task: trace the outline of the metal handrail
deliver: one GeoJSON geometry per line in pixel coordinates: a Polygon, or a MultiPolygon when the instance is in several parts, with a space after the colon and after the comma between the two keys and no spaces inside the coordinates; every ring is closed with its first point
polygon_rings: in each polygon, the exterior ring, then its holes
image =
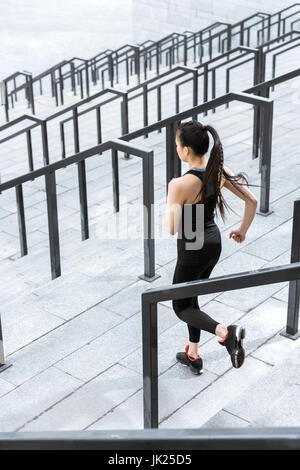
{"type": "Polygon", "coordinates": [[[140,450],[155,451],[176,451],[191,458],[191,454],[186,453],[187,451],[222,450],[300,450],[300,427],[256,427],[254,428],[223,428],[219,429],[211,428],[207,429],[203,428],[155,429],[114,429],[74,431],[4,432],[0,432],[0,450],[92,450],[121,451],[119,455],[123,457],[122,451],[136,451],[140,450]]]}
{"type": "MultiPolygon", "coordinates": [[[[270,80],[264,83],[260,83],[253,87],[245,90],[245,93],[262,93],[263,95],[267,94],[270,87],[276,84],[282,83],[299,75],[300,70],[297,70],[283,75],[272,80],[270,80]]],[[[154,130],[160,130],[167,121],[166,120],[144,127],[137,131],[128,133],[121,137],[123,139],[129,141],[143,135],[146,135],[154,130]]],[[[262,166],[262,149],[263,143],[259,136],[263,134],[261,123],[259,127],[258,125],[254,134],[253,149],[253,153],[254,159],[260,152],[260,173],[262,166]]],[[[261,194],[261,213],[269,213],[268,209],[269,177],[263,170],[262,177],[264,181],[263,187],[266,187],[261,194]]],[[[214,108],[214,103],[221,103],[217,100],[212,100],[214,101],[206,103],[207,107],[197,107],[198,113],[214,108]]],[[[174,174],[174,168],[169,168],[167,163],[167,183],[174,174]]],[[[172,117],[175,121],[180,118],[178,114],[172,117]]],[[[190,109],[185,117],[189,117],[190,109]]],[[[177,167],[177,176],[180,170],[177,167]]],[[[168,147],[167,150],[169,153],[168,147]]],[[[231,100],[225,102],[229,102],[231,100]]]]}
{"type": "MultiPolygon", "coordinates": [[[[264,96],[268,96],[270,87],[277,84],[282,83],[295,77],[299,76],[300,70],[298,70],[288,73],[269,81],[255,85],[255,86],[244,91],[244,93],[260,93],[264,96]]],[[[262,142],[259,135],[262,135],[262,130],[261,125],[255,130],[259,131],[258,135],[256,131],[254,134],[253,149],[253,153],[254,157],[257,156],[259,150],[260,152],[260,157],[262,153],[262,142]]],[[[127,134],[128,135],[123,136],[124,139],[129,141],[141,135],[145,135],[153,130],[153,124],[152,126],[141,129],[137,135],[136,132],[127,134]]],[[[268,213],[268,203],[262,205],[261,210],[262,213],[268,213]]],[[[167,175],[169,173],[167,178],[169,182],[172,173],[174,176],[174,170],[168,170],[169,167],[167,163],[167,175]]],[[[262,159],[260,159],[260,172],[262,165],[262,159]]],[[[159,125],[155,128],[159,131],[160,129],[159,125]]],[[[179,174],[179,169],[177,169],[177,174],[179,174]]],[[[31,117],[32,121],[36,120],[31,117]]],[[[36,126],[35,123],[32,127],[36,126]]],[[[210,109],[209,107],[205,109],[210,109]]],[[[4,125],[8,126],[9,124],[4,125]]],[[[29,116],[26,118],[30,118],[29,116]]],[[[213,105],[210,106],[213,107],[213,105]]]]}
{"type": "MultiPolygon", "coordinates": [[[[23,195],[23,183],[45,176],[45,185],[47,205],[51,273],[52,280],[61,275],[60,251],[58,221],[57,198],[56,179],[55,174],[57,170],[76,164],[78,168],[78,184],[81,221],[81,230],[82,240],[89,238],[88,208],[85,160],[88,158],[108,150],[112,150],[113,192],[114,211],[119,213],[119,176],[118,151],[123,151],[142,158],[143,188],[143,205],[147,212],[144,216],[144,273],[138,277],[150,282],[159,277],[155,272],[154,247],[154,240],[152,236],[154,232],[154,219],[152,215],[154,204],[154,176],[153,151],[145,150],[138,146],[123,141],[119,139],[113,139],[82,152],[77,148],[74,155],[63,160],[50,164],[26,174],[0,184],[0,192],[15,188],[21,256],[27,255],[28,251],[27,242],[24,204],[23,195]]],[[[6,367],[3,343],[3,339],[0,316],[0,367],[6,367]]]]}
{"type": "Polygon", "coordinates": [[[279,266],[265,268],[206,279],[196,280],[175,284],[145,290],[141,295],[142,321],[143,376],[144,428],[157,428],[159,423],[158,408],[158,382],[157,319],[157,306],[158,302],[187,298],[216,293],[290,281],[289,290],[287,321],[285,336],[295,339],[299,336],[298,329],[300,282],[300,198],[294,201],[293,227],[291,253],[291,263],[279,266]]]}
{"type": "MultiPolygon", "coordinates": [[[[252,48],[248,48],[243,45],[212,59],[205,64],[201,64],[195,69],[189,67],[179,66],[168,71],[158,77],[154,77],[144,82],[140,85],[135,86],[126,91],[128,95],[138,89],[142,89],[141,93],[137,94],[133,97],[128,96],[127,102],[142,95],[144,98],[144,102],[147,104],[146,95],[156,88],[158,92],[158,120],[160,120],[161,112],[161,101],[160,96],[161,84],[148,89],[148,85],[157,80],[160,80],[168,75],[181,70],[184,72],[182,75],[188,74],[198,69],[198,77],[203,75],[199,70],[203,66],[206,79],[204,83],[204,89],[203,91],[204,101],[207,101],[207,93],[209,65],[215,62],[227,57],[228,61],[216,67],[228,65],[233,60],[240,60],[244,55],[229,59],[229,55],[234,54],[239,51],[255,55],[254,62],[254,84],[258,82],[261,75],[258,69],[256,50],[252,48]]],[[[87,99],[84,99],[53,114],[48,116],[47,121],[62,114],[67,113],[74,107],[85,104],[87,99]]],[[[31,141],[30,131],[35,126],[30,126],[6,137],[0,141],[2,143],[22,134],[27,132],[27,141],[31,141]]],[[[179,111],[178,102],[179,104],[179,86],[191,80],[187,79],[176,86],[176,110],[179,111]]],[[[0,131],[5,130],[9,127],[14,125],[19,122],[19,118],[16,119],[4,125],[0,126],[0,131]]],[[[193,90],[193,103],[197,105],[197,84],[194,83],[193,90]]],[[[64,145],[63,124],[69,120],[67,119],[60,124],[63,145],[62,158],[64,158],[64,145]]],[[[144,124],[146,125],[148,121],[148,116],[147,106],[144,106],[144,124]]],[[[181,76],[175,76],[174,78],[164,82],[163,86],[174,80],[178,80],[181,76]]],[[[129,125],[127,116],[123,129],[124,133],[129,125]]],[[[108,88],[102,91],[108,93],[112,92],[117,88],[108,88]]],[[[107,99],[103,104],[106,104],[118,98],[107,99]]],[[[97,98],[100,94],[98,93],[89,97],[92,99],[97,98]]],[[[227,79],[226,88],[227,92],[229,89],[229,82],[227,79]]],[[[98,143],[101,143],[101,136],[100,134],[98,143]]],[[[97,126],[101,131],[101,127],[98,122],[97,126]]],[[[28,156],[29,160],[32,161],[32,156],[28,156]]],[[[31,144],[27,146],[31,150],[31,144]]],[[[195,75],[192,79],[195,81],[195,75]]],[[[122,117],[122,122],[125,120],[122,117]]]]}
{"type": "MultiPolygon", "coordinates": [[[[46,165],[38,169],[0,184],[0,193],[12,188],[16,188],[21,253],[24,257],[28,252],[27,246],[22,184],[45,175],[46,181],[47,205],[48,214],[50,249],[50,255],[52,279],[61,275],[59,248],[57,208],[56,201],[55,174],[57,170],[71,165],[77,163],[78,167],[82,241],[89,237],[87,198],[87,189],[85,171],[85,160],[90,157],[104,152],[108,150],[112,150],[113,183],[113,196],[115,213],[119,211],[119,187],[118,164],[117,151],[125,151],[143,159],[143,196],[144,204],[150,214],[150,208],[154,201],[153,164],[153,151],[145,150],[138,146],[123,141],[119,139],[114,139],[80,152],[78,148],[75,154],[63,160],[46,165]]],[[[144,249],[145,256],[144,260],[145,272],[141,277],[147,280],[152,280],[158,276],[155,275],[154,254],[154,241],[151,240],[145,244],[144,249]]],[[[148,238],[153,229],[151,229],[153,222],[149,218],[148,225],[144,225],[144,238],[148,238]]]]}
{"type": "MultiPolygon", "coordinates": [[[[127,52],[129,51],[122,52],[120,56],[119,52],[126,47],[134,48],[135,52],[135,57],[137,60],[136,53],[140,46],[132,46],[127,44],[117,49],[116,51],[112,51],[111,54],[106,54],[105,51],[90,59],[82,59],[84,62],[84,66],[79,66],[71,71],[67,78],[71,78],[72,85],[72,89],[75,93],[74,79],[75,81],[75,73],[79,73],[80,77],[84,67],[86,70],[86,82],[87,96],[89,96],[89,79],[88,68],[89,66],[94,67],[92,71],[93,74],[97,73],[97,67],[95,68],[97,57],[103,56],[104,58],[110,57],[110,61],[114,54],[122,57],[125,53],[128,60],[127,52]]],[[[216,37],[220,37],[220,34],[228,33],[228,27],[230,26],[231,36],[239,33],[232,33],[232,29],[240,26],[240,35],[242,30],[244,31],[245,24],[253,18],[263,15],[263,22],[265,17],[272,18],[278,15],[279,21],[283,21],[282,13],[291,9],[299,4],[295,4],[271,15],[264,13],[257,13],[231,26],[232,25],[227,26],[227,29],[217,33],[217,36],[213,36],[209,35],[208,41],[212,42],[216,37]]],[[[57,106],[58,104],[58,97],[56,89],[58,83],[61,89],[60,91],[61,101],[63,105],[63,86],[64,76],[60,72],[60,76],[58,77],[53,85],[54,91],[52,91],[52,96],[55,96],[57,106]]],[[[156,47],[157,45],[161,55],[161,45],[172,36],[176,35],[178,37],[183,35],[180,33],[171,33],[173,34],[156,42],[156,47]]],[[[194,38],[196,38],[197,34],[203,33],[212,30],[210,29],[216,25],[219,27],[220,23],[215,23],[215,24],[199,32],[194,34],[194,38]]],[[[57,69],[61,70],[61,66],[59,64],[58,67],[50,69],[52,74],[57,69]]],[[[83,94],[82,79],[80,79],[81,94],[81,98],[83,98],[83,94]]],[[[179,42],[176,44],[177,49],[182,45],[187,38],[184,38],[183,43],[179,42]]],[[[153,43],[146,48],[151,54],[151,46],[153,49],[153,43]]],[[[113,86],[113,75],[111,72],[111,86],[113,86]]],[[[262,19],[260,21],[250,26],[252,27],[261,23],[262,19]]],[[[145,46],[140,52],[145,53],[145,46]]],[[[228,44],[228,49],[230,49],[232,45],[228,44]]],[[[192,48],[197,45],[195,42],[192,48]]],[[[293,16],[296,12],[288,16],[293,16]]],[[[41,73],[38,78],[41,79],[41,73]]],[[[64,61],[68,63],[74,59],[70,61],[64,61]]],[[[40,90],[41,88],[41,80],[40,82],[40,90]]],[[[241,43],[243,46],[243,39],[241,43]]],[[[146,67],[144,71],[146,74],[146,67]]],[[[16,89],[11,92],[14,93],[16,89]]],[[[32,80],[35,81],[36,77],[32,80]]],[[[6,118],[8,115],[6,112],[6,118]]],[[[113,61],[111,65],[113,66],[113,61]]],[[[205,44],[204,40],[203,44],[205,44]]],[[[118,69],[117,74],[118,76],[118,69]]]]}

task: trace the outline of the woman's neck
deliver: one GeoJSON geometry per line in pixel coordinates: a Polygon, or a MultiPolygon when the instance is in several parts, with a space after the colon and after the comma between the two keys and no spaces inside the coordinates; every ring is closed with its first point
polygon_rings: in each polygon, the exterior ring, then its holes
{"type": "Polygon", "coordinates": [[[190,162],[187,164],[189,165],[189,169],[191,169],[195,167],[202,168],[206,168],[207,164],[207,160],[206,159],[202,159],[202,160],[190,162]]]}

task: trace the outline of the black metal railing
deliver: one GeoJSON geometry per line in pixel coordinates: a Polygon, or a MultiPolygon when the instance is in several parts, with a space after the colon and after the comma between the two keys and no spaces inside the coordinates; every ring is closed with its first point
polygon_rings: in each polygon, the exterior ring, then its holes
{"type": "MultiPolygon", "coordinates": [[[[29,170],[33,171],[32,139],[31,132],[36,126],[42,126],[42,143],[46,153],[45,159],[48,163],[49,153],[47,130],[47,122],[71,112],[71,116],[62,120],[59,124],[62,158],[66,157],[65,146],[66,148],[64,125],[73,120],[73,130],[78,126],[74,120],[85,114],[96,110],[97,143],[102,143],[102,130],[103,126],[101,108],[106,105],[122,97],[120,122],[121,126],[120,133],[125,134],[129,132],[129,103],[142,96],[143,102],[143,124],[148,125],[148,95],[155,90],[157,94],[157,121],[161,120],[162,112],[162,106],[161,97],[162,87],[177,81],[182,77],[192,75],[192,79],[188,78],[175,84],[175,109],[178,114],[180,98],[179,91],[180,86],[192,80],[192,100],[194,107],[198,101],[198,79],[203,77],[203,98],[206,103],[208,99],[209,72],[211,73],[212,83],[212,100],[215,96],[216,70],[222,66],[226,66],[226,92],[229,92],[229,82],[230,70],[254,59],[253,78],[254,85],[265,80],[265,55],[262,51],[242,46],[213,59],[204,65],[195,68],[179,66],[163,74],[159,78],[155,77],[124,92],[113,88],[109,88],[69,106],[62,110],[56,111],[45,119],[31,118],[27,115],[22,116],[0,127],[1,132],[9,130],[22,121],[29,119],[36,122],[5,137],[0,140],[0,144],[8,141],[22,134],[26,134],[27,154],[29,170]],[[114,95],[99,104],[98,99],[107,95],[114,95]],[[229,55],[241,52],[242,54],[231,59],[229,55]],[[240,61],[249,54],[254,57],[240,61]],[[221,59],[226,60],[216,65],[213,64],[221,59]],[[90,108],[84,108],[87,103],[93,104],[90,108]],[[234,61],[238,62],[228,67],[234,61]],[[78,110],[83,106],[83,111],[78,110]],[[199,69],[203,67],[203,72],[199,69]]],[[[254,159],[258,156],[258,148],[259,137],[257,133],[260,125],[260,111],[256,106],[254,115],[255,143],[256,147],[254,159]]],[[[80,142],[79,133],[77,137],[73,135],[74,143],[77,138],[80,142]]],[[[256,93],[260,96],[260,90],[256,93]]],[[[76,152],[76,144],[74,148],[76,152]]]]}
{"type": "Polygon", "coordinates": [[[300,198],[294,201],[293,229],[291,251],[291,263],[274,267],[260,269],[202,280],[193,281],[148,289],[141,294],[142,318],[143,377],[144,428],[157,428],[159,423],[158,408],[158,351],[157,344],[158,340],[157,327],[157,304],[160,302],[240,289],[289,281],[289,289],[288,310],[286,330],[283,334],[295,340],[298,336],[299,298],[300,290],[300,198]]]}
{"type": "MultiPolygon", "coordinates": [[[[162,62],[162,57],[165,53],[165,64],[171,68],[176,62],[175,55],[178,63],[181,57],[184,65],[187,65],[189,50],[192,49],[194,62],[196,61],[196,50],[198,49],[200,64],[205,52],[205,45],[210,59],[212,58],[213,44],[214,40],[218,42],[218,52],[224,52],[225,48],[223,42],[226,41],[227,47],[227,51],[231,49],[232,44],[232,40],[236,35],[239,39],[238,45],[242,45],[246,44],[250,47],[250,29],[262,25],[262,31],[267,28],[270,32],[272,26],[280,24],[277,30],[277,36],[282,31],[282,23],[285,21],[284,31],[286,31],[286,18],[281,17],[283,13],[298,6],[296,5],[288,7],[273,15],[265,13],[257,13],[233,25],[222,23],[216,23],[196,33],[189,32],[189,36],[184,33],[173,33],[162,39],[147,46],[143,45],[142,49],[138,46],[126,45],[116,51],[112,51],[110,55],[105,57],[106,62],[97,67],[97,58],[92,58],[94,69],[94,77],[98,75],[101,67],[102,88],[105,87],[104,75],[106,71],[111,88],[117,83],[119,83],[119,68],[122,63],[126,61],[126,82],[129,86],[128,61],[135,66],[135,71],[139,85],[141,81],[142,65],[143,65],[144,80],[147,80],[147,69],[149,63],[149,69],[152,70],[152,60],[156,60],[156,74],[159,75],[159,67],[162,62]],[[224,25],[225,28],[212,35],[212,30],[224,25]],[[272,18],[277,16],[277,20],[272,23],[272,18]],[[264,26],[267,18],[269,26],[264,26]],[[251,24],[252,20],[256,20],[258,17],[259,20],[251,24]],[[225,35],[225,39],[221,40],[222,35],[225,35]],[[182,56],[179,52],[182,47],[182,56]],[[122,48],[127,50],[121,53],[122,48]],[[247,22],[251,22],[248,27],[247,22]],[[222,49],[220,45],[222,42],[222,49]]],[[[291,18],[299,14],[300,10],[297,7],[297,11],[287,16],[291,18]]],[[[269,33],[266,39],[270,39],[269,33]]],[[[98,79],[94,79],[95,85],[98,79]]],[[[100,55],[101,61],[104,57],[100,55]]]]}
{"type": "MultiPolygon", "coordinates": [[[[173,450],[178,452],[185,458],[183,451],[216,450],[300,450],[300,427],[265,427],[261,428],[200,429],[196,428],[192,429],[118,429],[73,431],[27,432],[0,432],[0,450],[113,450],[121,452],[118,457],[124,457],[122,450],[128,450],[134,451],[143,450],[154,451],[158,450],[165,451],[173,450]]],[[[154,464],[148,455],[150,461],[149,466],[154,464]]],[[[165,456],[160,462],[165,462],[165,456]]]]}
{"type": "Polygon", "coordinates": [[[55,183],[55,172],[60,169],[76,163],[78,167],[79,195],[82,240],[88,239],[89,235],[87,192],[85,160],[90,157],[108,150],[112,150],[112,164],[113,178],[112,182],[114,207],[115,212],[119,212],[119,186],[118,151],[125,151],[142,159],[143,185],[143,203],[146,211],[144,215],[144,237],[145,241],[144,250],[144,260],[145,272],[140,277],[150,281],[157,277],[154,270],[154,241],[152,237],[154,221],[150,217],[153,209],[154,197],[153,164],[153,151],[146,151],[135,145],[127,143],[118,139],[114,139],[106,142],[57,162],[48,165],[21,176],[0,184],[0,191],[2,192],[15,187],[20,240],[21,256],[28,254],[26,235],[25,215],[22,185],[26,182],[44,176],[47,203],[50,255],[50,259],[52,279],[61,275],[59,242],[58,224],[57,197],[55,183]]]}
{"type": "MultiPolygon", "coordinates": [[[[166,192],[170,179],[181,175],[181,161],[176,154],[175,143],[175,137],[176,127],[179,121],[192,117],[197,118],[198,114],[223,105],[229,102],[238,101],[255,105],[261,107],[263,115],[260,128],[262,133],[261,146],[261,181],[260,204],[260,212],[266,216],[269,212],[269,203],[271,160],[273,116],[273,100],[244,93],[229,93],[210,102],[194,107],[136,131],[122,136],[121,141],[129,141],[157,130],[166,129],[166,192]]],[[[32,169],[29,173],[0,184],[0,192],[12,187],[16,187],[17,195],[19,230],[21,246],[21,257],[27,254],[23,200],[21,183],[31,180],[40,175],[48,175],[56,169],[69,165],[75,161],[84,159],[92,154],[101,153],[103,148],[107,148],[111,141],[97,146],[80,153],[77,108],[73,112],[75,155],[50,164],[48,151],[46,122],[39,119],[45,144],[43,149],[44,167],[36,170],[32,169]]],[[[82,240],[88,238],[86,183],[84,161],[80,163],[81,172],[79,172],[81,224],[82,240]]],[[[60,267],[56,266],[57,253],[51,256],[53,263],[52,272],[55,272],[55,277],[59,275],[60,267]]],[[[56,204],[49,205],[48,217],[57,219],[56,204]],[[55,216],[51,215],[52,205],[55,216]]],[[[49,193],[53,190],[53,181],[49,178],[49,193]]],[[[147,274],[150,279],[155,274],[151,269],[147,274]]],[[[52,247],[55,253],[55,242],[52,247]]],[[[35,122],[38,118],[31,117],[35,122]]],[[[114,162],[117,166],[118,160],[114,162]]],[[[32,168],[32,159],[30,163],[32,168]]]]}
{"type": "MultiPolygon", "coordinates": [[[[85,81],[86,96],[89,96],[91,83],[96,85],[100,74],[102,81],[102,88],[105,88],[104,76],[107,71],[110,86],[113,87],[115,82],[119,84],[119,68],[123,61],[126,65],[126,82],[129,86],[129,68],[132,73],[132,64],[134,64],[134,71],[138,78],[138,83],[141,83],[141,61],[144,66],[144,79],[147,80],[147,68],[152,69],[152,60],[156,60],[156,74],[160,73],[159,69],[164,53],[166,57],[165,62],[170,68],[177,62],[181,62],[180,48],[183,48],[183,64],[187,65],[189,50],[192,49],[194,62],[196,61],[196,53],[198,49],[198,57],[201,64],[205,52],[205,48],[207,44],[209,59],[212,59],[213,42],[218,41],[218,52],[225,52],[225,41],[227,52],[232,48],[233,40],[236,35],[239,40],[237,45],[245,45],[249,47],[251,43],[250,36],[251,31],[261,25],[261,29],[257,31],[257,39],[254,45],[258,46],[263,42],[267,28],[267,40],[270,40],[272,27],[277,27],[277,37],[287,31],[287,18],[291,29],[299,19],[292,21],[295,15],[299,14],[298,4],[294,4],[272,15],[265,13],[257,13],[233,25],[229,25],[225,23],[216,23],[198,32],[173,33],[157,41],[147,41],[137,46],[128,44],[121,47],[115,51],[109,50],[104,51],[90,59],[85,59],[74,57],[67,61],[63,61],[35,77],[31,77],[32,110],[34,114],[33,84],[38,81],[40,94],[43,93],[42,79],[50,77],[51,81],[51,93],[55,100],[57,106],[64,103],[64,95],[65,81],[70,80],[71,89],[76,96],[76,80],[80,90],[80,97],[84,99],[84,83],[85,81]],[[221,26],[226,27],[212,35],[212,31],[221,26]],[[296,8],[296,11],[284,17],[284,13],[296,8]],[[65,67],[69,68],[68,72],[62,73],[65,67]],[[76,66],[76,61],[81,63],[76,66]],[[151,43],[146,46],[146,42],[151,43]]],[[[23,89],[27,90],[27,85],[15,86],[15,79],[11,76],[3,80],[3,96],[6,118],[8,120],[9,97],[13,105],[13,98],[17,99],[17,93],[23,89]],[[11,80],[14,84],[12,90],[8,92],[8,85],[11,80]]]]}

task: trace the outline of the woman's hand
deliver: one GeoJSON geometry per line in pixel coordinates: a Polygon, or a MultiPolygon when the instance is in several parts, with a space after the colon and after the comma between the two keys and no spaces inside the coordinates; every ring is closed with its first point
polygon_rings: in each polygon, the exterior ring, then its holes
{"type": "Polygon", "coordinates": [[[246,235],[245,231],[244,231],[239,228],[240,229],[233,230],[230,232],[229,237],[229,238],[233,238],[237,243],[240,243],[244,241],[246,237],[246,235]]]}

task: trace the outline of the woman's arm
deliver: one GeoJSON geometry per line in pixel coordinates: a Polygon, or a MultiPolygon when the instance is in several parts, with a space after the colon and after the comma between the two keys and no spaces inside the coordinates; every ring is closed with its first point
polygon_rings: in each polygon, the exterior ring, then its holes
{"type": "MultiPolygon", "coordinates": [[[[244,200],[245,204],[243,219],[241,224],[239,228],[230,232],[229,238],[233,238],[236,242],[240,243],[245,240],[246,234],[254,218],[256,211],[258,201],[254,194],[245,186],[238,183],[237,184],[242,193],[235,187],[233,185],[230,181],[226,179],[224,185],[224,186],[241,199],[244,200]]],[[[225,171],[231,175],[235,175],[229,168],[224,166],[225,171]]]]}
{"type": "Polygon", "coordinates": [[[166,228],[171,235],[175,235],[178,231],[179,222],[185,198],[184,197],[184,192],[183,185],[179,178],[173,178],[168,185],[168,192],[165,219],[166,228]]]}

